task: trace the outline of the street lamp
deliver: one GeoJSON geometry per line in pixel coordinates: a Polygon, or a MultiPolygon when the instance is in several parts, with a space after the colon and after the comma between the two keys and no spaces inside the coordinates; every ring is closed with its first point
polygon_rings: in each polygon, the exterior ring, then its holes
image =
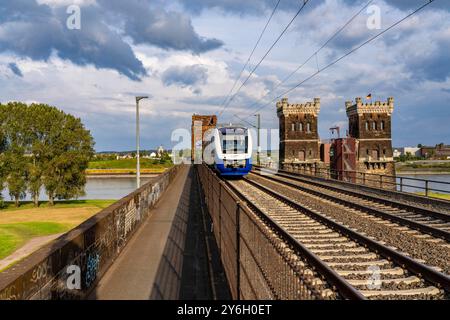
{"type": "Polygon", "coordinates": [[[146,96],[137,96],[136,99],[136,143],[137,161],[136,174],[136,178],[137,188],[140,188],[140,137],[139,116],[139,102],[144,99],[148,99],[150,97],[146,96]]]}
{"type": "Polygon", "coordinates": [[[255,114],[253,115],[257,117],[257,122],[256,126],[252,124],[244,119],[240,117],[236,114],[234,114],[234,116],[242,121],[246,122],[248,124],[252,127],[257,129],[257,165],[260,166],[260,155],[261,151],[260,142],[260,136],[261,122],[261,118],[260,114],[255,114]]]}
{"type": "Polygon", "coordinates": [[[257,165],[260,166],[260,155],[261,151],[260,140],[260,134],[261,122],[261,118],[260,114],[253,115],[257,117],[257,165]]]}

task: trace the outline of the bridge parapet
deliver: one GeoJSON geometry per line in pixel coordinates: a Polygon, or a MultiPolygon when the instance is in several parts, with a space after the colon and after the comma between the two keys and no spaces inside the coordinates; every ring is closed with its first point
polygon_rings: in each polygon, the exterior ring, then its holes
{"type": "Polygon", "coordinates": [[[150,210],[161,197],[178,172],[180,166],[175,166],[143,186],[139,189],[92,217],[71,231],[45,246],[11,268],[0,274],[0,300],[37,299],[82,299],[88,296],[98,281],[112,264],[133,234],[146,219],[150,210]]]}
{"type": "Polygon", "coordinates": [[[316,285],[318,280],[317,275],[301,256],[300,252],[279,233],[268,227],[268,221],[254,213],[247,205],[243,203],[229,187],[210,169],[204,165],[196,165],[205,196],[206,204],[213,222],[213,230],[233,299],[252,300],[265,300],[280,299],[284,300],[311,299],[325,299],[330,298],[326,289],[316,285]]]}

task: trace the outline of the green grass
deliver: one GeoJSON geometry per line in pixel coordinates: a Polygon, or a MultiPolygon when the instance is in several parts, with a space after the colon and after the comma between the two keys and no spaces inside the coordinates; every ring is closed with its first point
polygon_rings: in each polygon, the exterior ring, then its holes
{"type": "MultiPolygon", "coordinates": [[[[118,200],[69,200],[67,201],[56,201],[54,206],[51,208],[79,208],[89,206],[94,206],[100,209],[106,208],[118,200]]],[[[6,211],[18,211],[26,209],[30,209],[35,208],[33,202],[21,202],[20,208],[15,207],[14,202],[5,202],[5,208],[1,209],[0,213],[6,211]]],[[[49,206],[48,202],[42,201],[40,204],[40,208],[50,207],[49,206]]]]}
{"type": "MultiPolygon", "coordinates": [[[[135,159],[121,159],[119,160],[93,161],[89,163],[88,169],[135,169],[137,160],[135,159]]],[[[163,169],[167,168],[172,167],[172,163],[159,164],[159,160],[145,159],[140,159],[140,165],[142,169],[163,169]]]]}
{"type": "Polygon", "coordinates": [[[32,238],[37,237],[61,233],[68,231],[72,226],[58,223],[48,222],[23,222],[25,223],[3,224],[0,225],[0,260],[12,253],[32,238]]]}
{"type": "MultiPolygon", "coordinates": [[[[429,193],[428,196],[434,198],[442,199],[445,200],[449,200],[450,202],[450,194],[434,193],[429,193]]],[[[419,192],[415,193],[423,196],[425,196],[425,193],[423,192],[419,192]]]]}

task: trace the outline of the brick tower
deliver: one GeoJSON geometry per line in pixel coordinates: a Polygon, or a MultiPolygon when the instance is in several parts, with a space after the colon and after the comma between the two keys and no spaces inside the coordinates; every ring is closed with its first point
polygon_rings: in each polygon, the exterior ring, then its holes
{"type": "Polygon", "coordinates": [[[391,96],[386,102],[377,101],[373,103],[363,103],[361,98],[356,98],[356,102],[346,101],[346,110],[349,121],[349,136],[357,139],[357,171],[379,174],[395,175],[395,167],[393,157],[391,130],[391,116],[394,109],[394,100],[391,96]]]}
{"type": "Polygon", "coordinates": [[[280,135],[280,168],[288,169],[288,167],[295,167],[302,166],[304,170],[306,166],[311,169],[320,161],[320,142],[318,132],[318,115],[320,111],[320,98],[315,98],[313,102],[308,102],[304,104],[289,104],[287,98],[284,98],[276,104],[279,121],[280,135]]]}

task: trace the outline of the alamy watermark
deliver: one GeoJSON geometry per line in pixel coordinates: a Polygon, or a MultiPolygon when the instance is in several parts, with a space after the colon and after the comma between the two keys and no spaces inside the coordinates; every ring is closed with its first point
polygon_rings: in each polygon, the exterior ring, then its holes
{"type": "Polygon", "coordinates": [[[80,6],[74,4],[67,7],[66,12],[69,15],[66,21],[66,25],[69,30],[80,30],[81,28],[81,10],[80,6]]]}

